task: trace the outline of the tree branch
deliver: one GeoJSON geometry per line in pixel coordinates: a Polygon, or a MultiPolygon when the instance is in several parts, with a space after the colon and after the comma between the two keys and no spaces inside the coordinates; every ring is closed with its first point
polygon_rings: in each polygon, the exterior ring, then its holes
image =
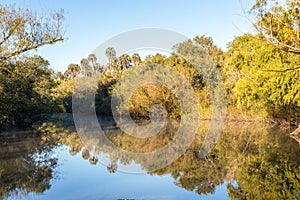
{"type": "Polygon", "coordinates": [[[11,30],[7,36],[5,36],[5,33],[3,33],[4,37],[2,41],[0,42],[0,46],[6,42],[12,35],[21,23],[21,22],[17,24],[11,29],[11,30]]]}
{"type": "Polygon", "coordinates": [[[43,16],[39,17],[31,11],[26,9],[15,9],[14,6],[8,7],[3,6],[3,11],[0,15],[0,25],[3,30],[2,36],[0,39],[0,61],[4,61],[10,58],[31,50],[36,49],[44,45],[53,44],[60,41],[63,41],[63,36],[61,28],[63,17],[63,10],[54,14],[51,18],[43,16]]]}
{"type": "Polygon", "coordinates": [[[273,69],[267,70],[263,70],[262,68],[262,71],[269,72],[285,72],[295,70],[300,69],[300,66],[293,68],[289,68],[281,70],[271,70],[273,69]]]}
{"type": "MultiPolygon", "coordinates": [[[[300,55],[300,48],[298,47],[292,46],[283,42],[281,42],[273,35],[273,31],[272,27],[273,21],[271,17],[271,19],[269,31],[270,31],[270,34],[267,33],[255,23],[252,21],[247,13],[244,8],[242,8],[244,15],[249,22],[255,29],[255,30],[263,36],[268,43],[272,45],[276,48],[282,51],[289,53],[298,54],[300,55]]],[[[296,44],[299,44],[297,41],[296,44]]]]}
{"type": "Polygon", "coordinates": [[[48,45],[53,44],[57,42],[65,40],[61,37],[60,38],[54,39],[50,41],[42,42],[36,45],[30,46],[25,47],[25,48],[12,52],[6,55],[0,57],[0,61],[4,61],[10,58],[18,55],[24,52],[39,48],[40,47],[44,45],[48,45]]]}

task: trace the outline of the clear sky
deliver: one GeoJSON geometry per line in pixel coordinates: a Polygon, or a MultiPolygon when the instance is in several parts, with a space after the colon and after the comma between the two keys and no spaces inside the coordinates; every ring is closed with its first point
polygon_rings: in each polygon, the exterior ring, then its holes
{"type": "Polygon", "coordinates": [[[46,46],[39,49],[37,53],[50,61],[51,67],[56,71],[64,71],[70,63],[79,63],[81,59],[85,57],[93,51],[98,45],[112,37],[124,32],[140,28],[163,28],[172,30],[185,35],[190,38],[200,35],[204,35],[212,37],[216,44],[223,49],[226,49],[226,45],[236,36],[253,31],[251,25],[243,15],[242,8],[249,9],[255,0],[1,0],[0,2],[4,4],[15,3],[21,7],[26,7],[37,11],[40,13],[52,13],[62,8],[65,12],[65,34],[66,40],[62,43],[56,44],[52,46],[46,46]]]}

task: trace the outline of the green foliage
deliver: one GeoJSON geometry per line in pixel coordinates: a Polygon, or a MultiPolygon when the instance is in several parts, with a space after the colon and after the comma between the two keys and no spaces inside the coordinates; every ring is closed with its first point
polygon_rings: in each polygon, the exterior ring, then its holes
{"type": "MultiPolygon", "coordinates": [[[[137,72],[144,65],[158,64],[165,65],[164,67],[169,67],[183,75],[191,85],[201,101],[203,109],[208,109],[204,107],[209,104],[210,100],[207,93],[201,91],[205,84],[201,75],[185,58],[175,53],[168,57],[159,54],[147,56],[144,61],[141,61],[138,54],[133,54],[132,59],[127,55],[122,55],[117,59],[115,56],[115,50],[112,48],[108,48],[106,54],[109,58],[110,61],[107,66],[112,69],[105,72],[101,75],[96,98],[96,109],[98,114],[111,115],[110,100],[111,102],[111,95],[116,83],[120,80],[120,74],[118,74],[119,70],[114,63],[114,61],[120,64],[123,75],[124,76],[133,72],[137,72]],[[134,62],[134,66],[129,69],[125,70],[131,62],[134,62]],[[204,98],[201,98],[203,94],[204,98]]],[[[129,103],[128,108],[121,108],[124,109],[129,109],[133,117],[144,118],[148,118],[149,110],[153,104],[158,104],[163,105],[168,112],[168,116],[174,118],[180,118],[180,107],[175,95],[167,88],[153,84],[140,87],[132,96],[129,103]]],[[[198,39],[202,46],[202,49],[207,48],[212,54],[215,49],[219,51],[213,55],[223,55],[222,51],[215,46],[210,38],[206,38],[201,36],[202,42],[199,37],[198,39]]],[[[184,51],[189,51],[190,43],[187,42],[177,45],[177,49],[180,49],[184,51]]],[[[131,82],[135,82],[137,80],[121,79],[130,85],[131,82]]],[[[138,77],[140,74],[136,74],[138,77]]]]}
{"type": "Polygon", "coordinates": [[[224,60],[225,58],[224,53],[220,48],[215,45],[212,38],[210,37],[206,37],[203,35],[201,36],[196,36],[194,39],[194,41],[202,47],[207,53],[218,67],[223,67],[224,65],[224,60]]]}
{"type": "Polygon", "coordinates": [[[0,91],[1,95],[0,100],[0,129],[6,128],[10,126],[28,126],[40,118],[41,114],[56,112],[55,105],[53,102],[51,90],[55,85],[53,78],[53,74],[52,70],[48,69],[49,63],[39,56],[27,57],[20,58],[19,55],[26,52],[40,47],[45,45],[52,44],[63,40],[62,33],[62,21],[64,17],[62,11],[55,13],[52,17],[38,16],[28,9],[17,8],[12,5],[10,6],[0,5],[0,27],[1,31],[0,40],[0,91]]]}
{"type": "Polygon", "coordinates": [[[52,70],[48,68],[49,63],[40,57],[35,56],[28,58],[24,58],[13,63],[9,62],[2,63],[0,69],[0,91],[2,95],[0,97],[0,128],[4,128],[10,126],[27,126],[41,118],[41,114],[51,113],[57,111],[53,102],[51,89],[55,87],[52,70]]]}
{"type": "MultiPolygon", "coordinates": [[[[275,71],[293,67],[300,63],[298,56],[293,54],[286,54],[263,40],[260,36],[244,35],[245,36],[238,37],[229,45],[229,49],[226,55],[226,65],[224,70],[226,74],[226,84],[233,100],[231,102],[232,104],[237,103],[238,106],[244,106],[248,109],[263,112],[264,110],[269,113],[269,117],[281,118],[289,120],[295,120],[289,113],[285,116],[279,111],[283,110],[298,109],[300,105],[300,97],[299,92],[300,84],[299,80],[300,74],[300,70],[294,70],[283,72],[273,72],[275,71]]],[[[294,118],[298,116],[294,111],[294,118]]]]}
{"type": "Polygon", "coordinates": [[[111,97],[114,86],[116,84],[120,77],[120,75],[117,71],[113,73],[103,73],[101,77],[100,78],[96,94],[95,99],[96,113],[99,115],[107,115],[112,116],[111,105],[111,97]]]}
{"type": "MultiPolygon", "coordinates": [[[[116,83],[120,80],[121,75],[131,73],[131,67],[135,70],[146,64],[159,64],[177,71],[185,77],[193,88],[199,100],[201,113],[205,113],[205,118],[210,116],[212,95],[218,96],[222,94],[209,93],[217,78],[213,66],[217,66],[224,78],[227,91],[227,103],[234,117],[245,114],[250,116],[257,115],[261,118],[269,118],[288,121],[294,123],[299,121],[300,100],[299,85],[299,71],[289,69],[296,69],[300,63],[298,54],[287,54],[281,49],[287,50],[287,45],[297,48],[298,26],[292,17],[298,17],[298,2],[287,1],[285,6],[270,2],[257,0],[257,4],[253,7],[251,12],[257,14],[258,20],[256,26],[262,28],[263,32],[256,36],[248,34],[235,38],[229,45],[226,53],[216,46],[211,37],[199,36],[175,46],[175,52],[167,57],[160,54],[147,56],[143,62],[137,52],[130,56],[126,54],[117,57],[116,50],[112,47],[107,48],[105,53],[109,60],[106,68],[97,62],[97,58],[93,53],[81,60],[80,64],[70,64],[64,73],[59,72],[55,74],[47,68],[49,64],[41,58],[26,58],[13,61],[8,59],[26,51],[61,40],[61,21],[63,17],[62,13],[57,13],[53,19],[49,21],[41,19],[39,26],[32,24],[38,20],[32,16],[30,11],[8,7],[2,7],[0,13],[2,18],[1,25],[5,30],[0,39],[0,47],[2,59],[0,73],[0,91],[4,94],[1,98],[0,105],[2,114],[0,118],[0,127],[21,125],[27,126],[39,119],[40,113],[67,112],[72,112],[72,99],[74,83],[78,78],[100,76],[96,97],[96,110],[98,115],[111,115],[111,95],[116,83]],[[272,34],[283,46],[277,46],[265,40],[267,34],[272,34]],[[30,30],[38,28],[39,38],[24,37],[30,30]],[[196,63],[201,66],[201,72],[197,71],[191,63],[196,63]],[[19,35],[15,41],[9,35],[19,35]],[[281,20],[285,21],[285,26],[277,23],[281,20]],[[26,25],[24,32],[20,30],[26,25]],[[195,45],[202,46],[195,49],[195,45]],[[266,28],[271,25],[270,31],[266,28]]],[[[160,104],[166,107],[170,115],[174,118],[178,118],[180,111],[176,97],[166,88],[154,84],[138,89],[131,98],[129,109],[134,117],[148,117],[150,107],[154,104],[160,104]]]]}
{"type": "Polygon", "coordinates": [[[71,79],[69,80],[59,80],[55,82],[57,82],[57,86],[53,88],[52,89],[52,97],[54,101],[52,102],[59,108],[58,112],[64,112],[71,113],[72,111],[72,96],[74,88],[75,80],[77,79],[71,79]]]}
{"type": "MultiPolygon", "coordinates": [[[[168,66],[153,64],[147,64],[143,65],[139,65],[125,71],[120,81],[121,84],[129,86],[123,89],[127,91],[124,91],[115,90],[115,94],[121,99],[125,99],[127,94],[129,94],[132,87],[132,83],[139,85],[140,87],[135,90],[129,99],[127,108],[120,107],[119,109],[128,109],[133,117],[138,118],[149,118],[149,114],[150,110],[153,105],[158,104],[162,106],[167,110],[168,116],[172,118],[179,119],[181,112],[178,99],[172,92],[170,89],[160,84],[156,84],[154,80],[155,78],[159,79],[157,75],[151,76],[154,74],[162,74],[165,81],[171,80],[176,82],[176,77],[170,77],[170,74],[163,74],[162,70],[162,69],[168,66]],[[154,82],[146,85],[142,85],[137,84],[146,79],[147,80],[153,80],[154,82]],[[143,78],[137,78],[141,73],[143,78]]],[[[174,90],[178,90],[179,85],[174,85],[174,90]]],[[[157,55],[152,58],[155,60],[161,55],[157,55]]]]}

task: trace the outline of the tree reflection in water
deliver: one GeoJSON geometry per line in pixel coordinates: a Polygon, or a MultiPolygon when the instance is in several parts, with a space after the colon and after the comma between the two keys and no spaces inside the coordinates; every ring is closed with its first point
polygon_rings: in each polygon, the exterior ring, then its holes
{"type": "MultiPolygon", "coordinates": [[[[231,199],[296,199],[300,198],[300,151],[299,144],[287,134],[291,131],[281,129],[278,127],[268,127],[267,125],[241,124],[227,124],[214,149],[203,159],[198,159],[198,153],[205,134],[208,128],[208,124],[205,125],[199,131],[195,140],[187,152],[169,166],[158,170],[152,171],[144,161],[131,157],[125,157],[117,150],[107,149],[102,146],[98,146],[94,147],[99,154],[105,152],[110,154],[111,163],[107,168],[111,174],[116,171],[116,160],[125,165],[133,161],[142,165],[143,169],[150,174],[164,175],[170,173],[175,180],[175,184],[187,190],[196,192],[199,194],[207,194],[214,193],[217,186],[226,183],[228,194],[231,199]]],[[[115,145],[128,151],[139,152],[149,152],[164,145],[170,141],[174,135],[174,129],[176,132],[176,127],[169,127],[156,136],[147,139],[135,138],[121,132],[120,130],[108,131],[107,135],[115,145]]],[[[147,162],[155,162],[150,156],[147,162]]]]}
{"type": "MultiPolygon", "coordinates": [[[[285,131],[275,127],[269,127],[264,125],[242,124],[227,124],[214,149],[203,159],[198,158],[198,153],[208,127],[205,123],[200,130],[190,148],[178,159],[167,167],[153,171],[148,169],[146,164],[142,166],[147,173],[161,175],[170,174],[174,179],[176,185],[190,191],[194,191],[200,194],[207,194],[214,193],[217,186],[226,184],[229,197],[233,199],[300,199],[300,151],[299,144],[288,136],[289,130],[285,131]]],[[[90,147],[84,146],[74,129],[52,124],[46,124],[41,127],[42,136],[37,138],[32,137],[10,140],[11,144],[5,144],[2,138],[0,148],[0,198],[21,194],[25,195],[31,192],[40,193],[50,188],[50,181],[55,175],[54,170],[57,164],[57,160],[51,156],[51,152],[54,147],[62,143],[69,147],[70,155],[81,154],[83,159],[93,165],[97,164],[99,153],[109,153],[110,163],[107,167],[108,172],[115,173],[119,164],[126,165],[132,162],[140,164],[145,162],[133,157],[122,157],[118,151],[114,151],[103,146],[94,146],[92,152],[90,147]]],[[[174,135],[177,126],[165,128],[159,135],[145,139],[135,139],[117,129],[107,130],[106,134],[114,144],[128,151],[147,152],[152,151],[168,143],[174,135]]],[[[151,157],[146,162],[154,162],[151,157]]]]}
{"type": "Polygon", "coordinates": [[[41,193],[50,188],[51,186],[51,180],[55,176],[54,170],[57,165],[57,159],[51,156],[51,151],[54,144],[51,144],[44,141],[34,132],[25,132],[10,132],[9,134],[1,133],[0,140],[0,199],[8,197],[14,198],[26,195],[32,192],[37,193],[41,193]]]}

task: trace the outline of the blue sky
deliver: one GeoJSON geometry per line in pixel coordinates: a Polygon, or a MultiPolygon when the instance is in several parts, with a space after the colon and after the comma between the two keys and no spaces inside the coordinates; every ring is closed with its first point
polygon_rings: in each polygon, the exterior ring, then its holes
{"type": "Polygon", "coordinates": [[[52,13],[62,8],[65,12],[65,36],[67,39],[62,43],[43,47],[36,52],[45,58],[50,61],[51,67],[56,71],[64,71],[70,63],[79,63],[81,59],[85,57],[89,54],[100,44],[114,36],[124,32],[136,29],[149,27],[169,29],[185,35],[190,38],[200,35],[204,35],[212,37],[216,44],[226,50],[226,45],[236,36],[253,31],[251,25],[243,15],[242,7],[249,9],[255,0],[139,0],[75,0],[2,0],[1,2],[5,4],[14,3],[21,7],[26,7],[35,10],[40,13],[52,13]]]}

